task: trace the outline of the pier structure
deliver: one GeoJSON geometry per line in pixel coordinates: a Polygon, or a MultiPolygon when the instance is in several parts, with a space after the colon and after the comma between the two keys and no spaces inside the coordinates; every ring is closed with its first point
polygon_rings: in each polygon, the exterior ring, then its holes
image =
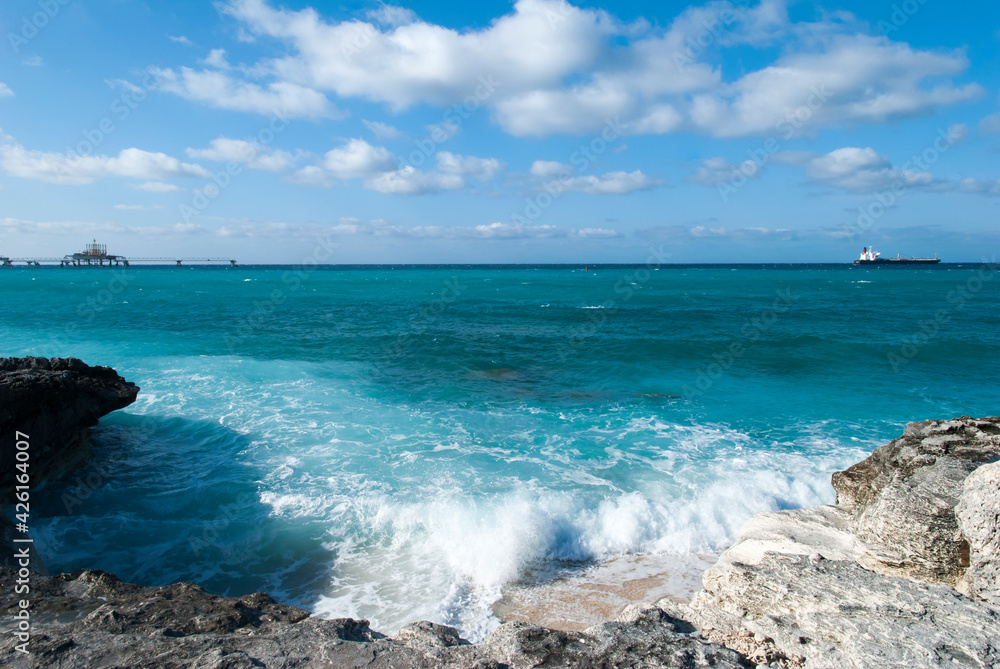
{"type": "Polygon", "coordinates": [[[22,262],[29,266],[41,266],[41,264],[57,263],[62,267],[128,267],[133,263],[167,264],[172,262],[177,267],[181,267],[185,263],[227,263],[233,267],[237,266],[237,261],[231,258],[213,257],[128,257],[122,255],[108,254],[106,244],[100,244],[95,241],[86,245],[82,252],[68,254],[62,257],[18,257],[12,258],[0,255],[0,266],[7,267],[12,267],[22,262]]]}

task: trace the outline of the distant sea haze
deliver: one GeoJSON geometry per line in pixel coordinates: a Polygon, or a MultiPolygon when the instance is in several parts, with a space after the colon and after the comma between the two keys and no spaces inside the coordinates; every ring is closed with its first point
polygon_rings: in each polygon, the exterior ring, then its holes
{"type": "Polygon", "coordinates": [[[113,367],[142,388],[137,403],[104,419],[94,435],[95,469],[51,488],[35,513],[38,548],[52,572],[95,566],[142,585],[192,580],[217,593],[238,594],[262,590],[323,615],[367,618],[384,633],[421,618],[453,625],[476,640],[497,624],[495,606],[507,587],[584,570],[632,554],[675,556],[681,561],[723,550],[752,512],[833,502],[830,473],[856,462],[912,420],[997,413],[1000,391],[1000,281],[992,268],[975,264],[891,269],[844,265],[823,265],[294,267],[72,269],[15,267],[0,270],[4,355],[71,355],[113,367]]]}

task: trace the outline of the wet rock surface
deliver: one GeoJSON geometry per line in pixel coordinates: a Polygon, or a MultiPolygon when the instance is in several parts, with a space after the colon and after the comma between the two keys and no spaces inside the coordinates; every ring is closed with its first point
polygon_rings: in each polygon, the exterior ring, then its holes
{"type": "MultiPolygon", "coordinates": [[[[325,620],[312,618],[306,610],[279,604],[262,592],[238,598],[214,596],[192,583],[178,583],[154,589],[125,583],[102,571],[85,571],[51,577],[32,577],[32,635],[27,656],[14,650],[19,640],[8,632],[15,622],[16,603],[8,602],[0,610],[0,662],[15,667],[216,667],[372,667],[503,668],[555,667],[742,668],[738,653],[705,640],[692,625],[655,607],[628,611],[620,619],[579,632],[561,632],[522,623],[504,624],[478,645],[469,644],[452,628],[427,622],[408,625],[392,640],[370,629],[367,621],[347,619],[325,620]]],[[[5,583],[14,580],[14,570],[2,569],[0,575],[5,583]]]]}
{"type": "MultiPolygon", "coordinates": [[[[199,667],[219,669],[251,667],[494,668],[574,667],[589,668],[767,668],[1000,667],[1000,597],[998,593],[1000,508],[1000,418],[964,418],[909,424],[903,436],[877,449],[867,460],[833,476],[839,505],[755,515],[745,525],[736,543],[703,576],[703,589],[688,606],[663,599],[655,605],[626,607],[616,619],[581,631],[558,631],[522,622],[504,623],[477,646],[469,643],[453,628],[425,621],[406,625],[393,639],[372,630],[366,620],[313,618],[306,610],[278,603],[262,592],[235,598],[216,596],[189,582],[151,588],[126,583],[105,572],[90,570],[52,576],[30,575],[30,654],[20,653],[17,630],[23,608],[16,597],[0,597],[0,664],[16,667],[199,667]]],[[[42,447],[45,476],[55,477],[87,459],[84,431],[103,414],[133,402],[138,389],[108,368],[89,367],[78,360],[0,359],[0,399],[14,398],[0,407],[4,429],[31,430],[32,448],[42,447]]],[[[0,566],[0,581],[6,586],[25,575],[0,566]]]]}
{"type": "Polygon", "coordinates": [[[121,377],[110,367],[90,366],[75,358],[0,358],[0,460],[4,463],[0,470],[0,489],[4,500],[9,500],[14,485],[16,432],[30,436],[30,469],[32,486],[57,478],[87,462],[92,455],[87,438],[87,429],[96,425],[101,417],[115,410],[123,408],[135,401],[140,388],[121,377]]]}

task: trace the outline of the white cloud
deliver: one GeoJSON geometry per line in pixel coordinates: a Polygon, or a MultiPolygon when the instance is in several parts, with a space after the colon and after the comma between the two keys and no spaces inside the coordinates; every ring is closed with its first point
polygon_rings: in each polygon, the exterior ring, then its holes
{"type": "Polygon", "coordinates": [[[727,183],[732,183],[735,178],[752,178],[760,175],[763,171],[763,166],[752,160],[746,160],[739,164],[733,164],[727,159],[723,157],[715,157],[701,160],[699,168],[688,177],[688,181],[714,187],[727,183]]]}
{"type": "Polygon", "coordinates": [[[13,91],[4,83],[0,81],[0,98],[5,97],[9,97],[14,95],[13,91]]]}
{"type": "Polygon", "coordinates": [[[313,165],[301,168],[288,178],[290,181],[297,184],[316,187],[328,188],[337,185],[337,179],[329,172],[318,166],[313,165]]]}
{"type": "Polygon", "coordinates": [[[598,130],[606,123],[605,119],[617,117],[632,104],[627,91],[618,86],[599,84],[576,85],[568,90],[533,90],[501,100],[497,105],[498,120],[505,131],[516,136],[543,136],[562,132],[578,133],[598,130]]]}
{"type": "Polygon", "coordinates": [[[182,36],[168,36],[168,39],[174,42],[183,44],[190,47],[193,43],[190,39],[185,36],[181,35],[182,36]]]}
{"type": "Polygon", "coordinates": [[[946,133],[948,140],[951,144],[957,144],[963,142],[968,137],[969,129],[966,124],[952,124],[946,129],[946,133]]]}
{"type": "MultiPolygon", "coordinates": [[[[289,43],[299,54],[271,60],[266,64],[276,76],[334,92],[343,97],[362,97],[404,108],[422,102],[450,104],[464,100],[482,85],[480,78],[490,74],[503,86],[520,88],[557,84],[567,73],[584,69],[595,61],[606,37],[614,32],[613,21],[603,12],[580,9],[559,0],[518,0],[512,13],[496,19],[486,28],[461,32],[418,20],[410,13],[402,25],[391,21],[384,29],[362,21],[327,22],[313,10],[293,11],[273,8],[262,0],[232,0],[225,9],[254,33],[279,38],[289,43]]],[[[392,18],[386,11],[381,17],[392,18]]]]}
{"type": "Polygon", "coordinates": [[[471,177],[483,181],[491,180],[504,169],[504,164],[494,158],[485,159],[471,156],[462,156],[445,151],[437,152],[436,158],[439,170],[445,173],[471,177]]]}
{"type": "Polygon", "coordinates": [[[209,54],[202,62],[206,65],[213,68],[221,70],[227,70],[231,67],[226,58],[226,50],[219,48],[217,49],[212,49],[209,54]]]}
{"type": "Polygon", "coordinates": [[[554,161],[537,160],[533,162],[529,171],[531,175],[544,178],[548,178],[557,176],[561,174],[567,176],[573,174],[573,168],[569,165],[554,161]]]}
{"type": "Polygon", "coordinates": [[[872,148],[845,147],[813,158],[805,163],[805,175],[816,182],[857,193],[868,193],[902,187],[932,187],[936,182],[932,174],[924,170],[905,169],[894,167],[888,157],[878,153],[872,148]]]}
{"type": "Polygon", "coordinates": [[[336,185],[337,180],[362,179],[364,188],[386,194],[399,195],[417,195],[464,188],[468,177],[483,181],[493,180],[505,167],[498,159],[459,155],[448,152],[440,152],[436,155],[438,170],[425,172],[408,165],[400,168],[398,159],[384,147],[373,146],[361,139],[355,138],[327,152],[319,164],[300,169],[289,178],[292,182],[310,186],[329,187],[336,185]]]}
{"type": "Polygon", "coordinates": [[[379,172],[394,170],[398,166],[398,161],[393,154],[383,147],[375,147],[360,139],[351,139],[345,144],[327,152],[322,161],[321,166],[339,179],[365,178],[379,172]]]}
{"type": "Polygon", "coordinates": [[[286,170],[294,164],[296,158],[291,153],[281,150],[274,150],[255,142],[244,140],[232,139],[220,136],[210,142],[210,147],[206,149],[197,149],[187,148],[186,153],[190,158],[210,160],[217,162],[228,162],[232,161],[246,163],[249,168],[277,172],[286,170]]]}
{"type": "Polygon", "coordinates": [[[992,181],[988,180],[979,180],[972,178],[967,178],[960,181],[958,187],[961,192],[987,195],[992,196],[1000,196],[1000,179],[992,181]]]}
{"type": "Polygon", "coordinates": [[[384,139],[397,139],[403,136],[402,132],[396,128],[390,125],[376,121],[363,120],[364,124],[379,138],[384,139]]]}
{"type": "Polygon", "coordinates": [[[978,127],[983,133],[993,133],[1000,132],[1000,113],[996,113],[985,117],[981,120],[978,127]]]}
{"type": "MultiPolygon", "coordinates": [[[[504,131],[517,136],[588,133],[600,130],[610,118],[618,118],[628,134],[660,134],[692,127],[715,136],[741,136],[789,130],[794,134],[821,125],[878,123],[973,99],[983,93],[977,84],[958,85],[951,81],[969,66],[964,54],[923,51],[881,37],[862,34],[865,27],[847,12],[831,12],[815,23],[791,23],[782,0],[766,0],[753,7],[716,3],[686,9],[666,28],[655,28],[643,19],[627,25],[605,12],[577,7],[562,0],[516,0],[512,11],[483,27],[459,31],[423,21],[409,10],[385,4],[369,13],[369,20],[330,21],[311,8],[295,11],[276,7],[265,0],[230,0],[223,9],[240,22],[239,29],[284,41],[288,53],[258,62],[252,69],[257,75],[310,92],[330,91],[343,98],[359,98],[384,103],[395,111],[423,103],[442,106],[467,103],[489,109],[504,131]],[[720,50],[738,48],[770,49],[780,38],[786,53],[763,67],[726,83],[718,66],[720,50]],[[779,123],[805,112],[804,127],[776,128],[779,123]],[[708,34],[708,43],[692,49],[708,34]]],[[[212,100],[219,96],[195,95],[186,79],[206,74],[182,70],[177,89],[193,99],[212,100]]]]}
{"type": "Polygon", "coordinates": [[[969,65],[964,55],[917,51],[905,44],[892,43],[882,38],[859,35],[837,35],[819,40],[819,51],[787,54],[772,65],[750,73],[715,91],[694,96],[690,116],[696,126],[716,136],[728,137],[771,132],[789,136],[800,133],[804,128],[853,122],[879,123],[899,117],[920,114],[934,107],[960,103],[982,96],[982,88],[975,84],[956,87],[945,79],[962,73],[969,65]]]}
{"type": "Polygon", "coordinates": [[[439,192],[445,190],[456,190],[465,186],[465,181],[462,176],[455,174],[445,174],[433,172],[423,172],[411,166],[406,166],[397,170],[380,174],[365,180],[365,188],[387,194],[418,195],[439,192]]]}
{"type": "Polygon", "coordinates": [[[21,62],[22,65],[33,67],[41,67],[43,64],[43,60],[41,56],[36,55],[25,58],[21,62]]]}
{"type": "Polygon", "coordinates": [[[443,122],[426,126],[429,136],[436,142],[443,142],[452,138],[458,134],[460,130],[460,126],[454,122],[448,121],[443,122]]]}
{"type": "Polygon", "coordinates": [[[639,239],[682,242],[692,240],[711,240],[715,239],[726,240],[754,241],[775,240],[791,240],[801,236],[801,233],[788,229],[781,228],[775,229],[760,227],[728,228],[724,226],[714,227],[703,225],[688,226],[678,225],[671,226],[659,226],[637,230],[634,234],[639,239]]]}
{"type": "Polygon", "coordinates": [[[711,238],[764,239],[778,237],[790,238],[794,235],[790,229],[772,229],[761,227],[729,228],[722,227],[716,228],[710,228],[703,226],[694,226],[689,229],[690,236],[697,238],[711,238]]]}
{"type": "Polygon", "coordinates": [[[628,173],[621,171],[612,172],[599,176],[592,175],[573,177],[569,179],[559,181],[567,191],[575,191],[601,195],[613,194],[618,195],[626,194],[634,191],[647,190],[661,185],[663,181],[646,176],[639,169],[628,173]]]}
{"type": "Polygon", "coordinates": [[[114,222],[95,223],[88,221],[69,220],[57,221],[35,221],[3,217],[0,221],[0,232],[7,234],[38,234],[65,237],[77,237],[81,235],[148,236],[170,236],[206,233],[203,228],[194,224],[179,223],[162,226],[127,226],[114,222]]]}
{"type": "Polygon", "coordinates": [[[150,192],[156,192],[160,193],[171,192],[175,192],[181,190],[177,185],[167,183],[150,181],[145,183],[131,186],[133,188],[150,192]]]}
{"type": "Polygon", "coordinates": [[[412,10],[402,7],[383,4],[378,8],[367,12],[367,17],[381,24],[393,27],[409,24],[417,21],[417,15],[412,10]]]}
{"type": "Polygon", "coordinates": [[[330,233],[345,236],[364,236],[431,239],[471,239],[494,240],[560,238],[605,239],[622,236],[617,231],[598,228],[563,228],[551,225],[527,225],[503,222],[497,222],[472,226],[427,226],[405,227],[382,221],[362,221],[351,218],[344,218],[326,231],[330,233]]]}
{"type": "Polygon", "coordinates": [[[259,114],[283,117],[340,118],[344,115],[321,93],[313,89],[286,81],[273,82],[263,86],[234,78],[224,72],[203,70],[198,71],[182,66],[177,72],[172,69],[150,68],[150,72],[157,78],[157,87],[161,90],[174,93],[188,99],[206,103],[219,109],[254,112],[259,114]]]}
{"type": "Polygon", "coordinates": [[[535,160],[529,170],[530,175],[536,178],[536,187],[551,191],[556,190],[571,192],[581,192],[598,195],[620,195],[639,190],[646,190],[662,185],[662,181],[648,176],[637,170],[631,172],[617,171],[599,175],[573,176],[573,168],[569,165],[554,161],[535,160]]]}
{"type": "Polygon", "coordinates": [[[113,176],[158,180],[185,177],[210,177],[209,173],[199,165],[186,163],[162,153],[153,153],[135,148],[123,149],[115,158],[104,155],[86,156],[28,150],[8,137],[0,147],[0,166],[10,175],[25,178],[36,179],[52,183],[77,185],[90,183],[102,177],[113,176]]]}

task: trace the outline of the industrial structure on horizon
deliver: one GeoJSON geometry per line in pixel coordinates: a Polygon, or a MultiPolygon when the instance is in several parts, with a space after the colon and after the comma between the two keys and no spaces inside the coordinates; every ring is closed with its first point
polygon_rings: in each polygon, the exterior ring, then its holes
{"type": "Polygon", "coordinates": [[[230,266],[236,267],[237,263],[235,259],[223,258],[188,257],[183,258],[171,257],[162,257],[140,258],[109,254],[106,245],[97,243],[96,239],[91,243],[86,244],[83,251],[66,255],[60,258],[54,257],[23,257],[11,258],[0,255],[0,266],[12,267],[17,263],[23,262],[29,266],[40,266],[44,263],[56,263],[64,267],[101,267],[106,266],[110,267],[121,266],[128,267],[133,263],[148,263],[153,264],[173,262],[178,268],[184,263],[201,263],[228,262],[230,266]]]}

